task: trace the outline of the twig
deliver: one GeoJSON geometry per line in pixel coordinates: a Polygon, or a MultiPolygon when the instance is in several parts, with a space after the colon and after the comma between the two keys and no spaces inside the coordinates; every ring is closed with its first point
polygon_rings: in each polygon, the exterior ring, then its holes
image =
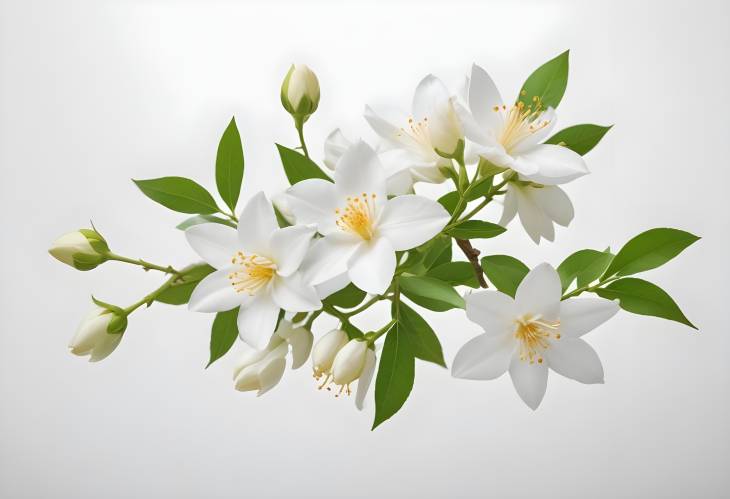
{"type": "Polygon", "coordinates": [[[480,251],[472,246],[469,240],[454,238],[457,244],[473,266],[476,277],[479,283],[481,288],[488,288],[488,285],[484,277],[483,270],[479,262],[478,258],[480,254],[480,251]]]}

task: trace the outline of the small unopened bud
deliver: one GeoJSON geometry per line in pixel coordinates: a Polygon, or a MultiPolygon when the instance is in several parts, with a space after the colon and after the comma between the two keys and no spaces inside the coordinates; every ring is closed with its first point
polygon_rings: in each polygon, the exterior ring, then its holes
{"type": "Polygon", "coordinates": [[[282,84],[281,91],[281,100],[283,107],[297,120],[303,122],[307,120],[309,116],[315,112],[318,106],[320,97],[320,89],[318,80],[314,72],[307,66],[303,64],[293,64],[289,70],[282,84]]]}
{"type": "Polygon", "coordinates": [[[365,365],[366,357],[369,347],[367,342],[355,339],[347,343],[336,355],[332,367],[332,374],[334,383],[342,386],[346,386],[358,379],[362,373],[365,365]]]}
{"type": "Polygon", "coordinates": [[[79,270],[85,271],[93,269],[102,263],[107,260],[107,255],[109,248],[105,240],[96,230],[85,229],[80,230],[63,235],[54,242],[48,252],[58,260],[79,270]]]}
{"type": "Polygon", "coordinates": [[[81,323],[69,346],[71,353],[81,356],[90,355],[89,361],[94,362],[104,359],[113,352],[120,342],[127,325],[127,318],[124,314],[97,306],[81,323]]]}
{"type": "Polygon", "coordinates": [[[331,372],[334,360],[337,353],[348,343],[348,336],[344,331],[337,329],[331,331],[318,340],[312,351],[312,356],[314,375],[317,379],[324,375],[329,376],[331,372]]]}

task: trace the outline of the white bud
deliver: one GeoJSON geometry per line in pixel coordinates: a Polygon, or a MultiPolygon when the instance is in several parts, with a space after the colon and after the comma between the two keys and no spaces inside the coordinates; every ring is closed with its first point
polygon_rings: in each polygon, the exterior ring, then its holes
{"type": "Polygon", "coordinates": [[[249,391],[258,390],[257,396],[260,396],[278,384],[282,377],[286,366],[286,357],[288,350],[288,344],[282,340],[277,346],[270,350],[262,350],[264,356],[255,362],[247,365],[238,372],[235,378],[235,388],[239,391],[249,391]]]}
{"type": "Polygon", "coordinates": [[[316,378],[326,375],[329,377],[335,358],[338,353],[348,342],[348,336],[343,330],[336,329],[329,332],[317,341],[312,351],[312,357],[314,374],[316,378]]]}
{"type": "Polygon", "coordinates": [[[106,242],[102,236],[93,230],[86,229],[82,229],[64,235],[57,239],[52,245],[48,252],[56,259],[79,270],[91,270],[106,260],[106,254],[109,250],[106,242]]]}
{"type": "Polygon", "coordinates": [[[291,346],[292,360],[292,369],[296,369],[300,367],[306,362],[312,350],[313,338],[312,332],[303,327],[293,327],[293,324],[287,320],[282,320],[276,334],[285,340],[291,346]]]}
{"type": "Polygon", "coordinates": [[[281,93],[281,100],[284,107],[291,115],[304,121],[317,110],[320,97],[320,89],[318,80],[315,74],[308,66],[301,64],[293,64],[286,76],[282,84],[281,93]]]}
{"type": "Polygon", "coordinates": [[[126,327],[126,318],[100,307],[96,307],[81,323],[76,333],[69,344],[69,348],[72,353],[79,356],[90,355],[89,362],[95,362],[104,359],[113,352],[120,342],[122,338],[123,332],[126,327]],[[113,333],[108,332],[111,321],[119,322],[124,321],[123,325],[116,329],[120,329],[119,332],[113,333]]]}
{"type": "Polygon", "coordinates": [[[332,367],[332,374],[334,383],[345,387],[359,378],[361,375],[365,366],[366,356],[369,349],[368,342],[355,339],[348,342],[336,355],[332,367]]]}
{"type": "Polygon", "coordinates": [[[296,224],[296,219],[293,211],[291,207],[290,195],[285,192],[280,192],[273,196],[272,197],[272,203],[281,215],[288,223],[292,225],[296,224]]]}

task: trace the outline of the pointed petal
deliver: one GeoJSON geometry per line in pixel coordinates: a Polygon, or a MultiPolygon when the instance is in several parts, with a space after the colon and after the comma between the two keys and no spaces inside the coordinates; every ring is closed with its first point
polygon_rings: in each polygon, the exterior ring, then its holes
{"type": "Polygon", "coordinates": [[[284,338],[291,347],[292,355],[292,369],[297,369],[306,362],[309,357],[313,343],[313,335],[310,331],[302,327],[293,328],[289,321],[282,321],[277,333],[280,337],[284,338]]]}
{"type": "Polygon", "coordinates": [[[396,251],[411,249],[429,240],[439,233],[450,219],[450,215],[441,204],[425,197],[414,195],[402,195],[389,200],[385,206],[378,222],[378,230],[381,236],[387,238],[396,251]]]}
{"type": "Polygon", "coordinates": [[[514,329],[514,323],[517,316],[514,300],[509,296],[499,291],[489,290],[473,292],[465,297],[467,319],[481,326],[488,335],[497,336],[510,332],[514,329]]]}
{"type": "Polygon", "coordinates": [[[321,301],[323,300],[332,294],[344,288],[351,282],[346,270],[342,273],[319,284],[315,285],[316,292],[321,301]]]}
{"type": "Polygon", "coordinates": [[[195,252],[207,263],[217,269],[228,267],[231,265],[231,259],[239,249],[236,230],[231,227],[215,223],[206,223],[190,227],[185,232],[186,239],[195,252]]]}
{"type": "Polygon", "coordinates": [[[338,199],[337,190],[332,182],[321,179],[307,179],[299,182],[287,190],[289,197],[289,205],[299,224],[316,224],[319,232],[325,235],[337,230],[336,223],[336,211],[339,203],[345,204],[346,198],[338,199]]]}
{"type": "Polygon", "coordinates": [[[352,142],[348,139],[344,135],[338,127],[327,136],[324,145],[324,164],[331,170],[335,170],[337,163],[347,148],[351,146],[352,142]]]}
{"type": "Polygon", "coordinates": [[[518,196],[516,192],[516,188],[511,183],[507,183],[507,191],[503,199],[503,211],[499,223],[500,226],[506,227],[509,222],[516,216],[518,207],[518,196]]]}
{"type": "Polygon", "coordinates": [[[469,80],[468,101],[470,110],[475,119],[482,128],[493,130],[497,130],[501,123],[500,113],[494,111],[494,106],[500,106],[504,103],[494,82],[485,70],[478,65],[474,64],[472,68],[471,76],[469,80]]]}
{"type": "Polygon", "coordinates": [[[394,140],[401,128],[393,122],[381,116],[368,106],[366,106],[365,109],[364,116],[366,120],[375,132],[377,134],[383,138],[389,140],[394,140]]]}
{"type": "Polygon", "coordinates": [[[367,244],[362,244],[348,262],[348,275],[355,286],[369,293],[376,294],[383,294],[388,287],[393,277],[396,266],[395,251],[389,241],[385,237],[380,237],[367,244]]]}
{"type": "Polygon", "coordinates": [[[554,228],[552,222],[542,210],[533,196],[533,192],[537,189],[530,187],[515,187],[515,193],[517,197],[517,207],[520,220],[523,227],[532,240],[538,245],[541,237],[551,241],[554,239],[554,228]]]}
{"type": "Polygon", "coordinates": [[[270,254],[277,266],[277,275],[284,277],[289,276],[299,268],[310,246],[310,243],[316,231],[313,226],[296,225],[289,227],[277,229],[273,234],[271,238],[271,245],[270,254]]]}
{"type": "Polygon", "coordinates": [[[262,292],[257,295],[248,303],[240,308],[237,319],[239,335],[242,340],[252,347],[259,350],[264,349],[267,345],[275,328],[280,309],[267,293],[262,292]]]}
{"type": "Polygon", "coordinates": [[[258,192],[247,204],[242,211],[239,218],[238,235],[239,249],[243,250],[247,253],[255,253],[262,256],[268,256],[270,248],[269,244],[271,236],[278,226],[272,204],[268,200],[263,192],[258,192]]]}
{"type": "Polygon", "coordinates": [[[216,271],[207,276],[195,287],[189,301],[188,306],[189,310],[199,312],[220,312],[230,310],[240,305],[245,300],[245,296],[236,292],[230,282],[229,275],[233,270],[230,266],[216,271]]]}
{"type": "Polygon", "coordinates": [[[550,321],[557,320],[559,316],[562,291],[561,282],[557,272],[552,266],[546,263],[542,263],[533,269],[527,274],[518,287],[515,297],[515,303],[518,314],[539,314],[544,319],[550,321]]]}
{"type": "Polygon", "coordinates": [[[572,298],[561,302],[560,311],[560,332],[563,336],[571,338],[577,338],[594,329],[614,316],[619,310],[619,306],[617,302],[600,298],[572,298]]]}
{"type": "Polygon", "coordinates": [[[296,273],[286,277],[276,276],[273,280],[271,286],[271,297],[278,307],[286,311],[297,312],[306,312],[316,310],[321,307],[321,303],[313,286],[304,282],[300,273],[296,273]]]}
{"type": "Polygon", "coordinates": [[[415,121],[425,122],[428,129],[428,134],[433,147],[443,152],[452,153],[456,148],[458,141],[463,135],[448,89],[439,79],[432,75],[427,75],[418,85],[415,92],[412,109],[415,121]]]}
{"type": "Polygon", "coordinates": [[[553,129],[557,121],[555,110],[553,108],[549,108],[536,119],[534,123],[539,125],[538,129],[517,143],[510,151],[513,156],[520,156],[527,153],[537,146],[549,136],[553,129]]]}
{"type": "Polygon", "coordinates": [[[376,359],[375,351],[368,349],[366,353],[365,363],[361,375],[357,382],[357,385],[355,401],[357,409],[362,410],[364,406],[364,401],[371,383],[375,369],[376,359]]]}
{"type": "Polygon", "coordinates": [[[344,201],[348,196],[357,197],[364,193],[369,196],[375,193],[376,203],[386,200],[386,181],[384,169],[373,149],[363,141],[359,141],[349,148],[343,155],[334,174],[336,187],[340,198],[344,201]]]}
{"type": "Polygon", "coordinates": [[[479,380],[489,380],[497,378],[506,372],[510,365],[516,345],[514,337],[510,334],[504,334],[496,336],[489,334],[482,334],[472,339],[462,346],[454,359],[452,366],[452,376],[457,378],[479,380]]]}
{"type": "Polygon", "coordinates": [[[562,226],[567,227],[574,217],[574,211],[572,203],[565,192],[560,188],[556,186],[546,186],[531,190],[534,201],[547,216],[552,220],[562,226]]]}
{"type": "Polygon", "coordinates": [[[531,163],[538,165],[539,169],[537,173],[527,175],[528,180],[547,185],[563,184],[589,173],[588,169],[581,155],[565,147],[551,144],[539,144],[526,153],[520,156],[520,158],[531,163]]]}
{"type": "Polygon", "coordinates": [[[276,358],[265,364],[260,370],[258,374],[260,387],[259,391],[257,393],[257,397],[264,394],[276,386],[283,376],[286,365],[286,358],[276,358]]]}
{"type": "Polygon", "coordinates": [[[519,355],[515,354],[512,359],[509,371],[514,386],[519,396],[531,409],[535,410],[540,404],[544,396],[546,390],[548,374],[548,367],[545,362],[541,363],[536,362],[531,364],[527,361],[523,361],[519,359],[519,355]]]}
{"type": "Polygon", "coordinates": [[[551,346],[545,350],[544,354],[551,369],[561,375],[586,384],[604,383],[604,372],[600,359],[592,347],[582,339],[562,338],[551,342],[551,346]]]}
{"type": "Polygon", "coordinates": [[[98,340],[92,350],[89,358],[89,362],[97,362],[106,358],[114,351],[121,341],[124,333],[118,334],[112,334],[106,333],[98,340]]]}
{"type": "Polygon", "coordinates": [[[360,238],[338,231],[315,241],[311,247],[301,266],[301,270],[304,280],[316,286],[347,272],[347,263],[354,253],[363,242],[360,238]]]}

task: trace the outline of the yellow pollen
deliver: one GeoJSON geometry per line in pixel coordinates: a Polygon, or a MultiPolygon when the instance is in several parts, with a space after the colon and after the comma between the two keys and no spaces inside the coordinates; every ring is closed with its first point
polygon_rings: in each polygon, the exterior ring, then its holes
{"type": "Polygon", "coordinates": [[[342,230],[357,235],[367,241],[372,239],[374,235],[374,225],[376,217],[376,208],[375,204],[376,194],[372,194],[362,193],[360,197],[352,198],[348,197],[344,209],[336,209],[335,213],[338,217],[336,224],[342,230]]]}
{"type": "Polygon", "coordinates": [[[502,120],[502,128],[501,132],[497,138],[500,143],[508,153],[521,142],[528,137],[546,127],[550,124],[550,120],[541,120],[540,117],[544,111],[542,103],[538,96],[533,96],[532,99],[533,104],[527,106],[521,100],[507,110],[507,105],[496,106],[492,110],[501,114],[502,120]]]}
{"type": "Polygon", "coordinates": [[[515,322],[515,331],[514,336],[520,343],[519,352],[520,360],[528,362],[531,364],[538,363],[543,363],[542,353],[550,346],[551,340],[558,340],[562,337],[559,332],[560,321],[548,321],[540,320],[540,316],[522,317],[515,322]]]}
{"type": "Polygon", "coordinates": [[[401,137],[405,136],[415,141],[418,145],[429,149],[433,148],[429,130],[428,127],[428,119],[426,116],[421,120],[417,121],[412,117],[408,117],[408,126],[399,130],[396,136],[401,137]]]}
{"type": "Polygon", "coordinates": [[[231,263],[238,268],[228,275],[229,280],[234,289],[238,293],[245,292],[252,296],[262,288],[268,284],[276,272],[276,266],[274,262],[268,258],[254,254],[245,255],[244,253],[239,251],[232,258],[231,263]]]}

